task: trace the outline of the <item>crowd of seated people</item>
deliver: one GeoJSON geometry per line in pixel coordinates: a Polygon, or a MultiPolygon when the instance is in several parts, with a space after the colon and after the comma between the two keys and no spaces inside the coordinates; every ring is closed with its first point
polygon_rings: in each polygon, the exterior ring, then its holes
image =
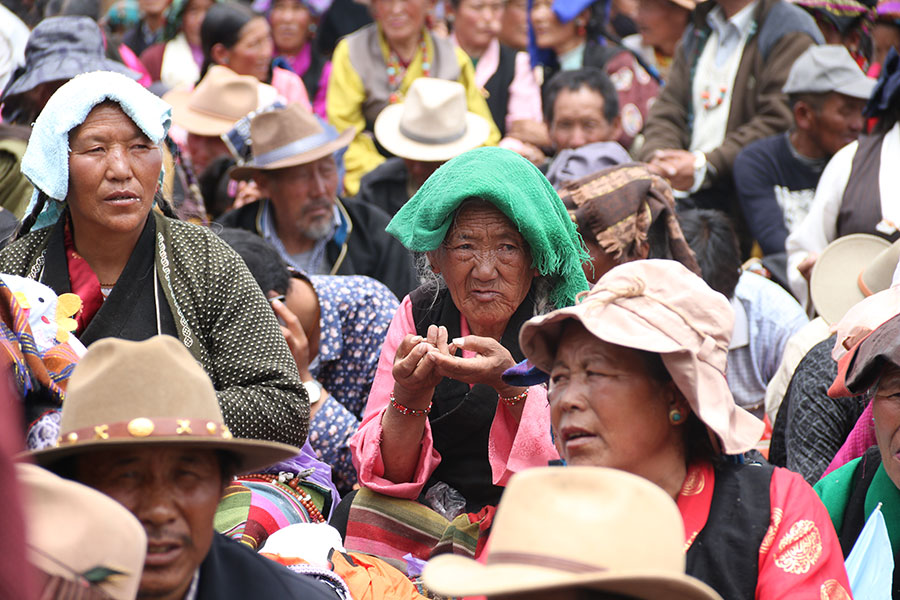
{"type": "Polygon", "coordinates": [[[744,599],[900,599],[900,579],[890,567],[900,558],[900,414],[895,405],[900,391],[900,175],[900,4],[880,0],[254,0],[0,0],[0,476],[9,552],[0,567],[1,598],[237,598],[744,599]]]}

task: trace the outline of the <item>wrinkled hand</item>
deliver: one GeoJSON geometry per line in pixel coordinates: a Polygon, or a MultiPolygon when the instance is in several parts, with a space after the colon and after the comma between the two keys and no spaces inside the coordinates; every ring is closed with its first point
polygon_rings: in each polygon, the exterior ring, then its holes
{"type": "Polygon", "coordinates": [[[240,181],[238,183],[236,196],[232,208],[235,209],[239,208],[260,199],[262,196],[261,192],[255,181],[240,181]]]}
{"type": "Polygon", "coordinates": [[[810,282],[812,271],[817,261],[818,257],[818,253],[810,253],[798,264],[797,269],[809,285],[810,282]]]}
{"type": "Polygon", "coordinates": [[[649,171],[666,178],[675,189],[683,191],[689,191],[694,184],[694,166],[695,158],[692,152],[686,150],[662,149],[655,152],[649,163],[649,171]]]}
{"type": "Polygon", "coordinates": [[[402,404],[413,409],[425,409],[431,399],[434,389],[444,376],[436,369],[438,357],[451,354],[455,350],[454,346],[448,344],[448,333],[446,328],[442,326],[430,325],[426,337],[410,334],[404,337],[397,349],[392,370],[395,398],[402,404]]]}
{"type": "Polygon", "coordinates": [[[515,138],[527,144],[541,148],[545,148],[550,147],[551,143],[547,126],[541,121],[521,119],[512,122],[506,132],[507,136],[515,138]]]}
{"type": "Polygon", "coordinates": [[[493,338],[470,335],[453,341],[453,347],[459,347],[476,353],[475,357],[467,358],[455,356],[450,353],[435,355],[436,369],[441,375],[471,384],[482,384],[492,387],[502,395],[509,395],[502,392],[511,388],[502,382],[502,372],[516,364],[509,351],[493,338]]]}

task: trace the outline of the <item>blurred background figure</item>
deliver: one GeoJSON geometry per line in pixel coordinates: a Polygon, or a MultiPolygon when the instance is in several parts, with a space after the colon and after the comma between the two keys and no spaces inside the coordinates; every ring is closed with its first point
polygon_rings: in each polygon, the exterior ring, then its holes
{"type": "Polygon", "coordinates": [[[696,5],[695,0],[639,0],[635,23],[639,32],[623,39],[624,45],[639,54],[659,75],[663,81],[667,79],[676,48],[682,37],[689,21],[689,15],[696,5]]]}
{"type": "Polygon", "coordinates": [[[215,0],[174,0],[166,16],[166,21],[160,41],[150,46],[140,54],[140,60],[147,69],[152,81],[161,82],[168,89],[192,86],[200,80],[200,70],[203,64],[203,54],[200,29],[207,11],[215,0]]]}

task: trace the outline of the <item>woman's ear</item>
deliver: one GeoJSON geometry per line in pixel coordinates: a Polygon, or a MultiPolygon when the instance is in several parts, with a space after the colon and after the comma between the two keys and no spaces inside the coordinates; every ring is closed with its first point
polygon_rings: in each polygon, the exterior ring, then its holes
{"type": "Polygon", "coordinates": [[[435,274],[440,274],[441,272],[440,268],[439,251],[437,250],[426,252],[426,256],[428,260],[430,267],[431,271],[435,274]]]}
{"type": "Polygon", "coordinates": [[[210,56],[213,62],[220,65],[228,65],[231,53],[222,43],[215,43],[210,50],[210,56]]]}
{"type": "Polygon", "coordinates": [[[692,411],[691,406],[683,394],[678,388],[674,381],[669,380],[663,387],[664,396],[667,402],[667,406],[670,411],[677,410],[682,416],[682,423],[692,411]]]}

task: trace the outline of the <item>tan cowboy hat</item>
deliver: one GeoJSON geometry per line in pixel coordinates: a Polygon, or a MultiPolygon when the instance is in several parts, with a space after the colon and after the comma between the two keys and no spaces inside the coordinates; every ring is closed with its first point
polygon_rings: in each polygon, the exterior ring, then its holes
{"type": "Polygon", "coordinates": [[[57,446],[32,452],[35,462],[49,468],[61,458],[89,451],[143,444],[195,446],[202,449],[226,450],[237,458],[239,472],[253,471],[299,454],[300,450],[290,445],[274,442],[234,438],[225,425],[213,385],[206,373],[180,341],[172,336],[161,335],[139,342],[107,338],[92,344],[75,369],[69,381],[60,421],[60,435],[57,446]]]}
{"type": "MultiPolygon", "coordinates": [[[[871,289],[866,286],[863,277],[864,269],[883,253],[891,250],[891,243],[878,236],[859,233],[841,237],[835,240],[822,251],[813,268],[810,280],[810,297],[817,312],[829,324],[837,323],[850,308],[878,289],[871,289]],[[869,289],[868,294],[863,289],[869,289]]],[[[874,286],[878,285],[873,272],[869,277],[868,284],[874,286]]],[[[883,289],[890,286],[890,275],[886,285],[883,289]]]]}
{"type": "Polygon", "coordinates": [[[467,109],[465,86],[457,82],[433,78],[420,77],[412,83],[402,103],[390,105],[381,111],[374,123],[374,134],[379,143],[394,155],[412,160],[431,162],[443,162],[467,151],[483,145],[490,133],[490,125],[487,120],[467,109]]]}
{"type": "Polygon", "coordinates": [[[557,349],[566,320],[576,319],[593,335],[607,343],[659,354],[668,372],[696,415],[716,437],[721,449],[727,454],[740,454],[753,448],[763,434],[764,424],[750,413],[736,405],[725,376],[728,348],[734,324],[734,312],[724,295],[712,290],[703,280],[676,260],[646,259],[625,263],[610,269],[577,304],[528,320],[520,330],[520,346],[525,356],[537,367],[547,373],[551,372],[557,349]]]}
{"type": "Polygon", "coordinates": [[[711,600],[721,598],[711,587],[685,573],[684,526],[676,504],[662,489],[643,478],[623,471],[596,467],[548,467],[528,469],[513,476],[505,490],[494,517],[486,565],[464,556],[445,554],[431,559],[423,571],[423,581],[429,589],[441,595],[460,596],[483,595],[489,596],[567,589],[592,589],[648,600],[711,600]]]}
{"type": "Polygon", "coordinates": [[[136,597],[143,569],[147,545],[147,539],[143,526],[131,512],[112,498],[87,486],[60,477],[40,467],[29,464],[16,464],[17,479],[23,491],[28,551],[28,562],[51,577],[55,576],[84,585],[88,581],[113,598],[120,600],[132,600],[136,597]]]}
{"type": "Polygon", "coordinates": [[[237,121],[258,108],[272,104],[278,97],[278,92],[274,87],[260,82],[253,76],[239,75],[226,66],[213,65],[193,90],[177,89],[168,92],[162,98],[173,106],[172,121],[190,133],[202,136],[219,136],[229,131],[237,121]]]}
{"type": "Polygon", "coordinates": [[[250,179],[254,173],[260,170],[275,170],[309,163],[332,154],[338,150],[347,146],[355,136],[355,129],[351,126],[338,135],[334,127],[318,118],[299,104],[293,103],[284,107],[261,113],[253,117],[250,122],[250,135],[253,157],[241,166],[233,168],[230,172],[230,178],[238,180],[250,179]]]}

